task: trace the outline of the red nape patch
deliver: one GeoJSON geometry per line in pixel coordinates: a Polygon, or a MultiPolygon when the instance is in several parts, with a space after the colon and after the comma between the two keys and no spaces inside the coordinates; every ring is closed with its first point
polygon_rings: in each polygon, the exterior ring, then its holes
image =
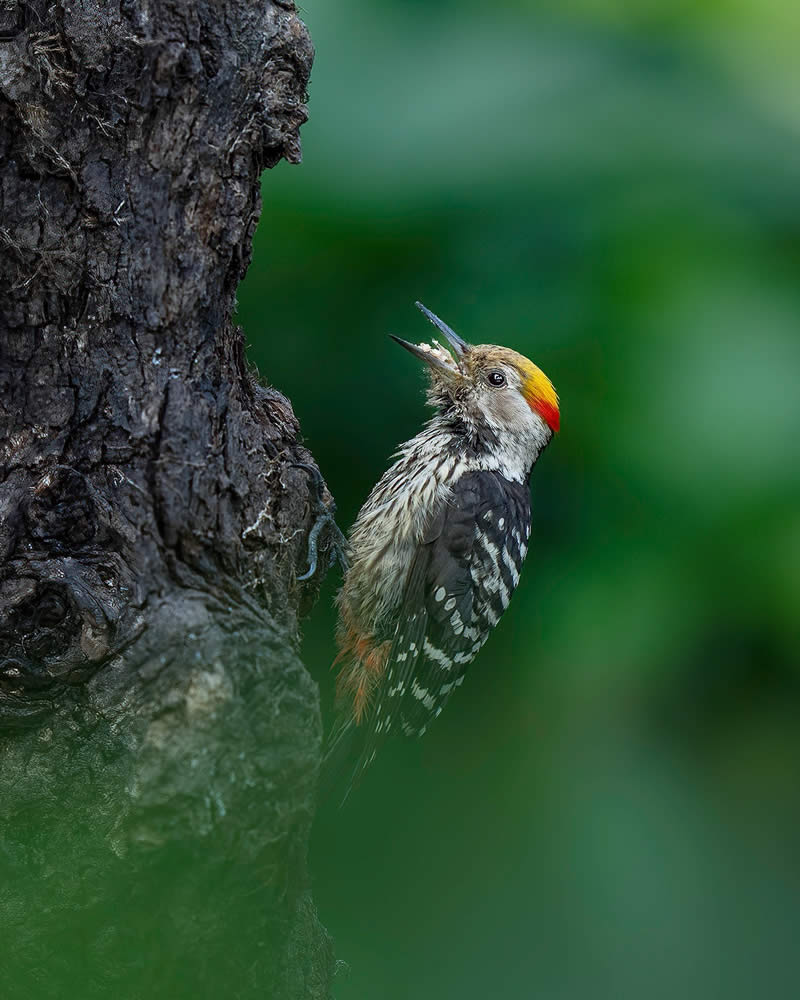
{"type": "Polygon", "coordinates": [[[537,398],[532,404],[532,408],[536,410],[554,432],[558,432],[560,428],[560,413],[558,407],[537,398]]]}

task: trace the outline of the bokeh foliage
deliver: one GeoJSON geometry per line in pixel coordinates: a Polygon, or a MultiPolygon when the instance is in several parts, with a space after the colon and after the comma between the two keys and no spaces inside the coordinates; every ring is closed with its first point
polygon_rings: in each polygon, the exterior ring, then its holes
{"type": "MultiPolygon", "coordinates": [[[[800,176],[796,7],[785,3],[635,4],[630,0],[484,4],[314,0],[302,10],[317,47],[302,167],[277,169],[264,179],[264,213],[253,264],[240,292],[240,320],[261,373],[290,397],[348,526],[397,443],[416,432],[424,416],[421,373],[385,333],[421,340],[431,331],[412,303],[418,297],[471,341],[505,343],[531,356],[551,377],[561,394],[563,430],[533,474],[534,546],[510,611],[426,740],[392,745],[344,810],[322,809],[312,856],[317,902],[350,971],[336,987],[339,999],[625,998],[794,997],[798,978],[800,761],[800,176]]],[[[305,652],[330,708],[334,575],[305,630],[305,652]]]]}

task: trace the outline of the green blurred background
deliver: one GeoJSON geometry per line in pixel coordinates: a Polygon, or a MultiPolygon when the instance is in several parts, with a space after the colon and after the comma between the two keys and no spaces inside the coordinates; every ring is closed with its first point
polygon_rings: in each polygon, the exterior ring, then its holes
{"type": "MultiPolygon", "coordinates": [[[[486,998],[779,998],[800,996],[800,323],[800,8],[787,0],[717,0],[703,4],[588,0],[503,3],[309,0],[301,10],[317,47],[302,167],[279,166],[264,179],[264,213],[238,311],[254,364],[292,400],[306,439],[338,501],[340,525],[348,527],[397,443],[415,433],[425,417],[421,371],[386,335],[425,339],[431,330],[412,305],[419,298],[470,341],[504,343],[534,358],[562,396],[562,430],[533,473],[534,545],[512,606],[441,719],[423,741],[393,743],[343,810],[324,806],[316,824],[311,860],[316,900],[346,968],[335,986],[338,1000],[486,998]]],[[[305,628],[305,659],[319,680],[329,720],[336,571],[305,628]]]]}

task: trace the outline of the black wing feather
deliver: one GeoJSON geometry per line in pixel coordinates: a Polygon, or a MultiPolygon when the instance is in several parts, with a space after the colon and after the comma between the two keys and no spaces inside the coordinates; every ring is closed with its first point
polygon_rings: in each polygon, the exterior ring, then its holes
{"type": "Polygon", "coordinates": [[[530,496],[527,484],[513,483],[495,472],[470,472],[458,479],[449,502],[442,504],[425,533],[412,562],[385,671],[367,722],[365,748],[354,773],[352,788],[388,736],[398,731],[420,735],[441,711],[453,690],[462,682],[467,667],[502,614],[517,583],[530,531],[530,496]]]}
{"type": "Polygon", "coordinates": [[[530,529],[530,497],[527,485],[513,483],[493,472],[476,472],[465,475],[456,485],[452,503],[446,508],[444,524],[437,538],[426,543],[429,553],[425,593],[428,627],[411,691],[407,692],[402,708],[404,731],[421,735],[443,708],[455,688],[462,683],[468,665],[474,658],[505,609],[518,580],[525,548],[517,545],[517,538],[525,547],[530,529]]]}

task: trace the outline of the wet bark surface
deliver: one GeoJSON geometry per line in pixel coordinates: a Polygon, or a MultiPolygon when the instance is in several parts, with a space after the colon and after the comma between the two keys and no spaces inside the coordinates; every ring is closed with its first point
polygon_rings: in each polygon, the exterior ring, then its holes
{"type": "Polygon", "coordinates": [[[329,996],[332,950],[309,897],[306,856],[321,738],[317,688],[297,656],[298,616],[311,605],[317,584],[300,584],[314,502],[307,472],[292,463],[311,462],[289,403],[277,390],[259,385],[245,365],[242,333],[231,322],[236,287],[246,268],[260,207],[259,174],[282,158],[297,161],[313,48],[291,3],[247,0],[37,0],[0,9],[0,926],[3,996],[329,996]]]}

